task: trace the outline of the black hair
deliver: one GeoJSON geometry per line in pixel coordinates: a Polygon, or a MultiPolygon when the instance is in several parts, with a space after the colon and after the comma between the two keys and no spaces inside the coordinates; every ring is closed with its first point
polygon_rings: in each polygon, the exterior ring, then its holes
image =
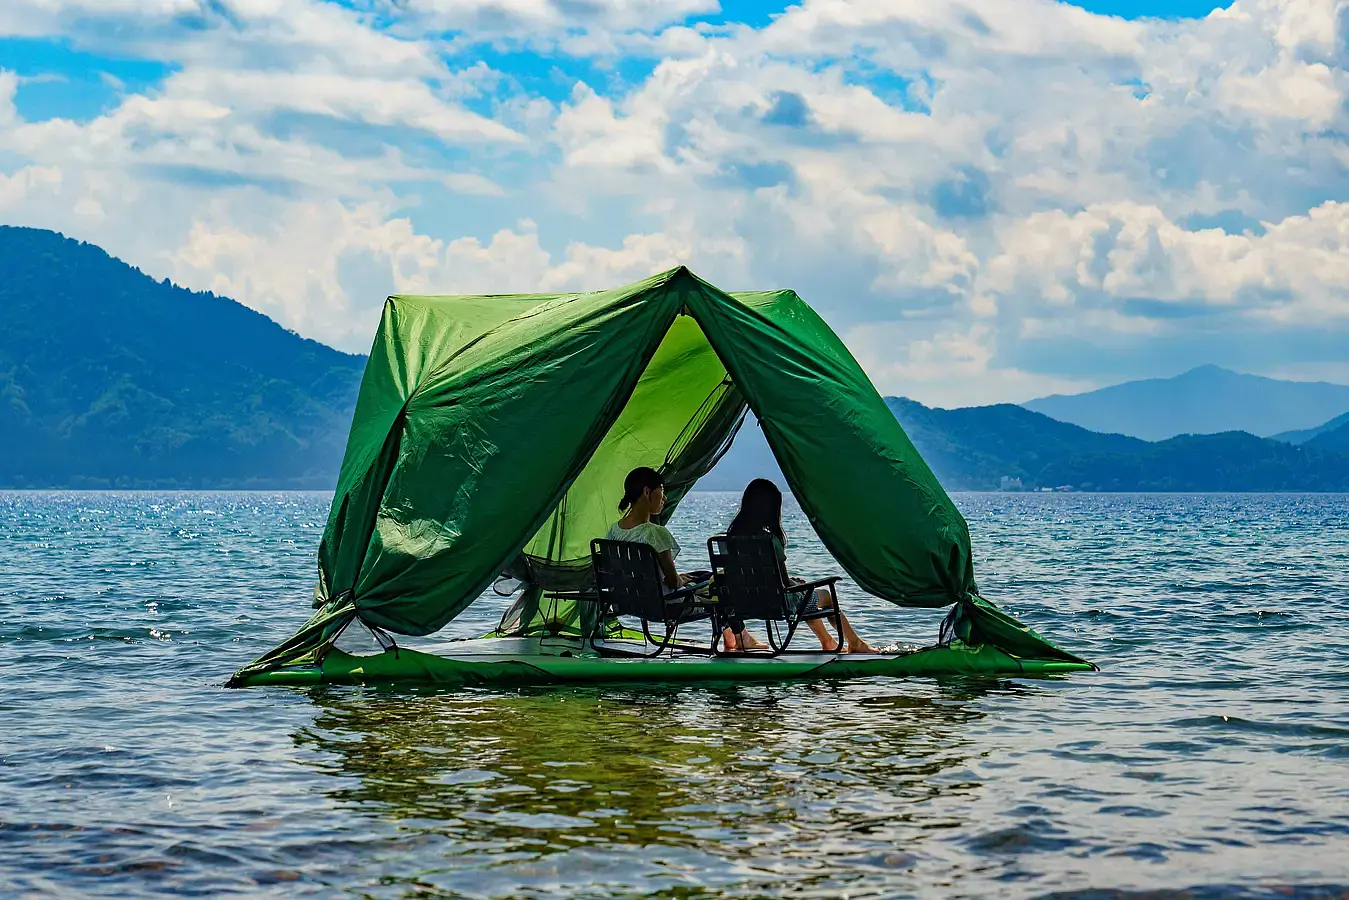
{"type": "Polygon", "coordinates": [[[624,481],[624,494],[618,505],[621,512],[625,511],[647,490],[655,490],[664,486],[664,481],[661,475],[653,469],[646,467],[638,467],[629,472],[624,481]]]}
{"type": "Polygon", "coordinates": [[[772,481],[759,478],[750,482],[744,492],[739,511],[727,529],[727,535],[749,535],[767,533],[777,537],[785,546],[786,542],[781,523],[782,493],[772,481]]]}

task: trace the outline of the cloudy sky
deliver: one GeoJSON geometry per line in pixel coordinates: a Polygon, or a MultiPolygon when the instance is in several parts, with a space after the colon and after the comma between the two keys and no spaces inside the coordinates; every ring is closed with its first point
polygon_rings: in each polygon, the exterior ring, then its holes
{"type": "Polygon", "coordinates": [[[1018,400],[1216,363],[1247,371],[1349,382],[1349,5],[1335,0],[1239,0],[1224,10],[1198,0],[1094,0],[1085,7],[1041,0],[805,0],[800,4],[719,0],[4,0],[0,5],[0,222],[48,227],[100,245],[155,276],[234,297],[307,336],[363,353],[386,293],[563,290],[616,286],[683,262],[724,289],[796,288],[840,332],[883,391],[942,405],[1018,400]]]}

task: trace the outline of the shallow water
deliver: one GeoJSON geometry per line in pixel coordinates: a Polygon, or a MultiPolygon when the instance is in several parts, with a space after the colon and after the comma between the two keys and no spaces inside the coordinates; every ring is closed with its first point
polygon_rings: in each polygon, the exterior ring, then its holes
{"type": "MultiPolygon", "coordinates": [[[[1349,897],[1349,498],[1338,496],[957,495],[970,523],[982,591],[1052,639],[1101,663],[1102,672],[1057,680],[879,679],[740,687],[551,688],[510,691],[340,688],[223,690],[229,672],[288,635],[306,616],[326,494],[0,493],[0,860],[0,896],[138,896],[164,894],[397,897],[669,894],[673,896],[1121,896],[1124,890],[1189,889],[1187,896],[1349,897]]],[[[844,607],[872,642],[930,642],[941,614],[897,610],[847,590],[844,607]]],[[[734,497],[696,494],[676,522],[688,567],[700,567],[703,535],[725,522],[734,497]]],[[[825,574],[831,565],[797,513],[788,550],[800,575],[825,574]]],[[[478,633],[493,625],[505,601],[486,599],[452,626],[456,634],[478,633]]]]}

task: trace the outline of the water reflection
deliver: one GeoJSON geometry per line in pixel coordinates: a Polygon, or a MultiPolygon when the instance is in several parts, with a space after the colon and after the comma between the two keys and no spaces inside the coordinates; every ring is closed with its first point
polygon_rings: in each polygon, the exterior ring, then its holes
{"type": "Polygon", "coordinates": [[[327,793],[334,802],[418,836],[436,838],[415,878],[418,886],[487,896],[588,885],[608,891],[649,891],[697,887],[739,893],[791,878],[792,889],[851,887],[854,897],[892,891],[923,858],[926,836],[964,825],[955,799],[976,797],[982,786],[966,769],[973,748],[962,732],[983,715],[980,700],[990,692],[1035,690],[1002,681],[956,681],[918,684],[879,682],[692,688],[534,690],[515,694],[318,690],[311,695],[319,711],[313,724],[292,736],[326,774],[340,776],[327,793]]]}

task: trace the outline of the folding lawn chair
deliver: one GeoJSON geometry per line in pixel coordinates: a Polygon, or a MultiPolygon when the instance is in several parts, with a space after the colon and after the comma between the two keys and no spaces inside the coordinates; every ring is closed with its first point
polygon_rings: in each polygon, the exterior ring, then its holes
{"type": "Polygon", "coordinates": [[[742,536],[716,535],[708,540],[708,551],[713,573],[712,590],[723,625],[736,621],[764,620],[772,656],[786,652],[798,626],[803,622],[825,618],[832,618],[842,648],[841,614],[835,585],[841,578],[837,576],[796,584],[784,583],[784,571],[770,535],[765,534],[742,536]],[[820,609],[815,602],[815,590],[826,586],[833,601],[832,609],[820,609]],[[774,633],[777,623],[786,623],[786,637],[780,641],[774,633]]]}
{"type": "MultiPolygon", "coordinates": [[[[599,602],[600,622],[608,615],[636,617],[641,620],[643,634],[647,642],[656,645],[655,652],[632,655],[656,656],[668,648],[689,649],[675,644],[677,629],[681,624],[713,618],[705,598],[697,596],[697,592],[707,587],[706,580],[667,592],[655,551],[648,545],[642,543],[597,539],[590,542],[595,579],[595,592],[588,598],[599,602]],[[658,640],[651,632],[651,623],[660,623],[665,631],[658,640]]],[[[719,632],[714,621],[713,644],[704,652],[713,653],[719,632]]]]}

